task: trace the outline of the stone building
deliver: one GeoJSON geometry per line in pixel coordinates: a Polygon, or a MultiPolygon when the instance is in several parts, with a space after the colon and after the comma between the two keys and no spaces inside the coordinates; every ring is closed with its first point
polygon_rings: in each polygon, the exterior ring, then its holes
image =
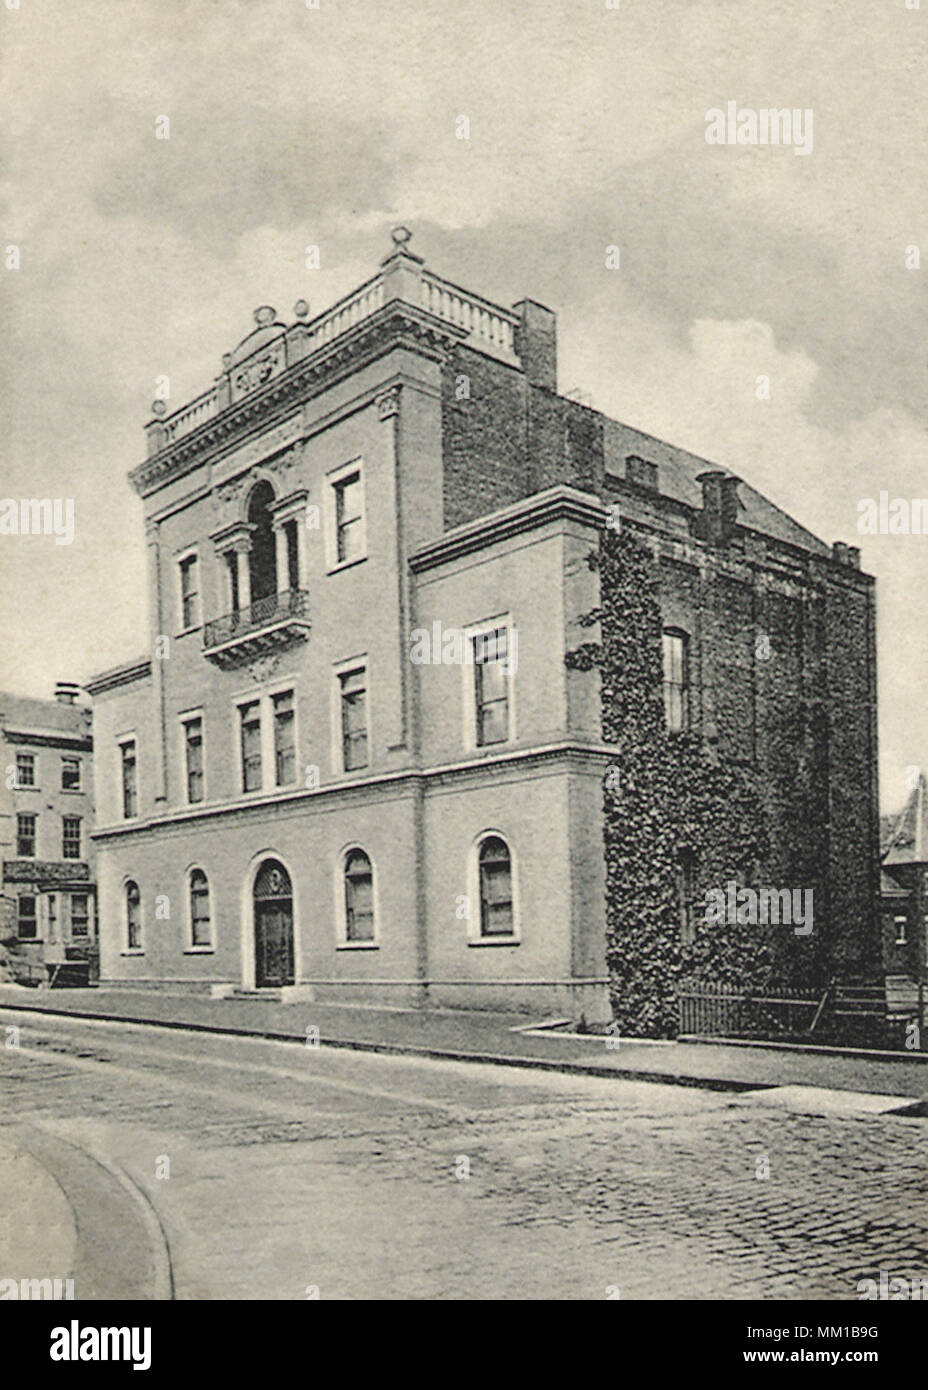
{"type": "Polygon", "coordinates": [[[0,727],[5,751],[0,818],[0,855],[2,859],[2,897],[0,901],[0,934],[12,949],[10,965],[19,978],[38,981],[68,973],[85,973],[96,946],[96,902],[90,834],[93,822],[91,710],[77,704],[78,686],[59,681],[54,700],[40,700],[0,692],[0,727]]]}
{"type": "Polygon", "coordinates": [[[875,960],[876,805],[873,586],[853,548],[829,548],[736,477],[558,394],[555,314],[529,299],[503,308],[430,272],[400,229],[376,276],[315,318],[301,300],[289,325],[265,306],[206,394],[168,414],[160,405],[147,427],[148,457],[129,475],[146,508],[151,622],[144,655],[93,680],[103,978],[153,986],[300,990],[316,997],[512,1007],[605,1019],[623,991],[647,987],[661,999],[638,1023],[664,1032],[675,983],[704,945],[696,896],[730,864],[673,823],[676,809],[628,803],[645,855],[655,816],[665,817],[659,871],[610,846],[610,769],[631,764],[616,722],[620,681],[607,659],[643,585],[603,587],[613,544],[651,566],[656,606],[641,633],[641,692],[628,692],[628,709],[659,709],[664,743],[745,774],[764,822],[753,869],[789,886],[813,878],[821,895],[813,946],[797,941],[800,974],[821,969],[823,955],[865,975],[875,960]],[[626,897],[647,908],[651,934],[624,940],[626,897]],[[623,981],[621,961],[631,951],[638,977],[623,981]]]}

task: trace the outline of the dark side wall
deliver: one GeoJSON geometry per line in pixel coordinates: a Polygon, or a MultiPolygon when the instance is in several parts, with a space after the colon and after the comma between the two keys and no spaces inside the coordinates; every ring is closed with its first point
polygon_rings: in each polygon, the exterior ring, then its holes
{"type": "Polygon", "coordinates": [[[614,785],[604,791],[610,965],[617,1018],[640,1031],[672,1032],[674,987],[679,979],[709,978],[753,986],[876,978],[879,966],[874,583],[854,567],[723,520],[619,475],[605,456],[617,427],[598,413],[530,382],[518,371],[459,346],[443,372],[444,526],[451,528],[557,483],[566,483],[620,504],[622,532],[604,531],[599,556],[603,614],[577,664],[601,670],[604,738],[618,745],[614,785]],[[740,885],[814,890],[814,925],[808,938],[784,928],[702,928],[692,945],[681,945],[678,880],[680,847],[695,850],[699,890],[736,878],[740,885]],[[690,638],[692,718],[686,736],[665,733],[661,689],[661,628],[681,627],[690,638]]]}

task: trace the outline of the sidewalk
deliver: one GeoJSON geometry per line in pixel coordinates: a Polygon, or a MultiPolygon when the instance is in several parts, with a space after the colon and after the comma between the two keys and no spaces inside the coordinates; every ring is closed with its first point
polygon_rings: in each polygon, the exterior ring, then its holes
{"type": "Polygon", "coordinates": [[[610,1048],[603,1037],[571,1037],[552,1032],[525,1032],[541,1022],[519,1014],[493,1011],[392,1009],[335,1003],[276,1003],[253,998],[216,1000],[198,995],[110,988],[47,991],[1,984],[0,1007],[67,1015],[304,1041],[310,1028],[318,1028],[321,1045],[569,1071],[737,1091],[799,1085],[922,1099],[928,1095],[928,1055],[908,1057],[797,1050],[785,1047],[693,1042],[646,1043],[630,1039],[610,1048]]]}

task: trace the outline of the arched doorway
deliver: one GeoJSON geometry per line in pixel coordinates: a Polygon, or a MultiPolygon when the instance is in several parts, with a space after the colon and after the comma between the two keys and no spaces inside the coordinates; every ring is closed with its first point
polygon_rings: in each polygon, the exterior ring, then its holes
{"type": "Polygon", "coordinates": [[[277,593],[276,548],[270,508],[275,499],[274,489],[268,481],[260,480],[253,488],[248,500],[247,521],[252,528],[249,561],[251,603],[277,593]]]}
{"type": "Polygon", "coordinates": [[[275,859],[269,859],[262,864],[256,876],[253,891],[254,919],[255,975],[256,988],[294,984],[294,954],[292,889],[290,877],[283,865],[275,859]]]}

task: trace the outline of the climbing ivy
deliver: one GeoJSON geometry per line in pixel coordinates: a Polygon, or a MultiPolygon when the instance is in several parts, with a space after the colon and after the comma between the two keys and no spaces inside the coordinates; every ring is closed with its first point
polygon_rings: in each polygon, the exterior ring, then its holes
{"type": "Polygon", "coordinates": [[[705,890],[734,880],[741,886],[755,883],[768,855],[768,836],[760,781],[751,769],[718,756],[715,746],[698,734],[666,730],[662,689],[662,626],[657,559],[643,542],[627,529],[603,531],[599,551],[589,555],[590,567],[601,572],[601,607],[579,621],[600,624],[601,642],[585,642],[567,654],[567,664],[574,670],[600,670],[603,736],[616,750],[604,778],[604,846],[606,870],[607,961],[614,1014],[622,1032],[643,1036],[671,1036],[677,1031],[677,988],[707,980],[760,991],[789,976],[792,933],[782,926],[706,924],[705,890]],[[681,928],[681,852],[693,855],[693,940],[685,945],[681,928]]]}

